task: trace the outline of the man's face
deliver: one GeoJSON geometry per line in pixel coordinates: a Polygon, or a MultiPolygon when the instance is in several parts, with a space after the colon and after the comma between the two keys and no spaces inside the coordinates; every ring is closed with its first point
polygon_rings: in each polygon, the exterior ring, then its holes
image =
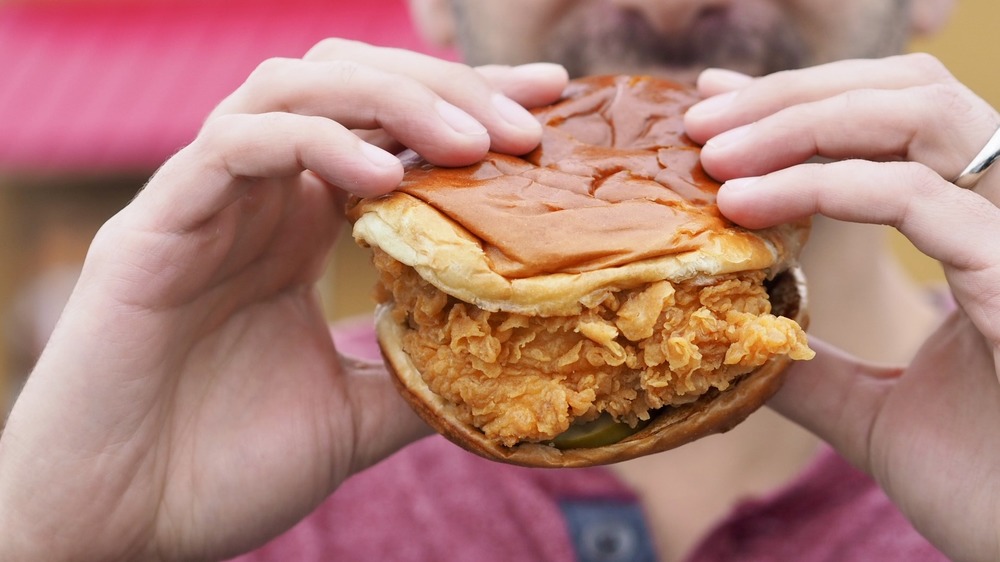
{"type": "Polygon", "coordinates": [[[901,52],[908,39],[910,0],[452,0],[460,48],[470,64],[500,63],[513,64],[543,60],[565,64],[573,76],[606,73],[667,73],[677,77],[693,77],[699,70],[712,65],[757,75],[845,58],[885,56],[901,52]]]}

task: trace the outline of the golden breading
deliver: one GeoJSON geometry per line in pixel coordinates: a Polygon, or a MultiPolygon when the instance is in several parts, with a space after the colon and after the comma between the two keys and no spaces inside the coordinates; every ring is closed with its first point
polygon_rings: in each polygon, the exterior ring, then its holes
{"type": "Polygon", "coordinates": [[[519,442],[547,442],[566,430],[574,421],[595,419],[602,411],[634,426],[658,408],[689,403],[713,388],[724,390],[736,378],[760,366],[774,356],[786,354],[795,359],[812,358],[803,330],[792,319],[771,315],[762,271],[725,275],[713,280],[711,284],[655,282],[636,289],[611,292],[576,316],[529,316],[511,312],[483,310],[450,297],[421,278],[416,272],[376,248],[374,262],[380,273],[381,302],[394,301],[395,320],[409,327],[402,344],[432,391],[447,400],[456,418],[479,428],[491,439],[510,447],[519,442]]]}

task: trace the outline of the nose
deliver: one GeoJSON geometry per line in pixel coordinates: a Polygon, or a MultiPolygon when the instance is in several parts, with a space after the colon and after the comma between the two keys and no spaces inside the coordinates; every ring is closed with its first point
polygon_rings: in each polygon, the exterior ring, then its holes
{"type": "Polygon", "coordinates": [[[612,4],[622,9],[633,11],[641,15],[657,30],[664,33],[671,33],[688,27],[701,18],[708,17],[723,10],[733,0],[610,0],[612,4]]]}

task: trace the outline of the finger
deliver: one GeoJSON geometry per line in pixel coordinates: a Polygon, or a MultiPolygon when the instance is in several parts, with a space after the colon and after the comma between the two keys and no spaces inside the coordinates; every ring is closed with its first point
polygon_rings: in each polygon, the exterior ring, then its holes
{"type": "Polygon", "coordinates": [[[965,475],[989,475],[996,465],[992,418],[1000,396],[989,348],[961,314],[952,314],[923,346],[904,373],[899,370],[864,364],[818,341],[810,342],[818,354],[812,361],[795,363],[788,371],[785,383],[768,405],[810,430],[835,447],[845,458],[871,475],[891,499],[905,511],[918,531],[942,545],[947,537],[959,538],[952,552],[958,554],[957,559],[992,559],[984,553],[996,551],[995,535],[988,533],[984,538],[968,528],[966,513],[995,513],[995,504],[982,488],[994,481],[988,477],[946,478],[954,467],[961,467],[965,475]]]}
{"type": "Polygon", "coordinates": [[[360,139],[365,142],[381,148],[387,152],[394,154],[398,154],[407,148],[382,129],[361,130],[363,129],[352,129],[352,132],[360,139]]]}
{"type": "MultiPolygon", "coordinates": [[[[507,66],[491,65],[476,67],[476,71],[483,75],[494,87],[500,90],[503,94],[526,108],[534,108],[555,102],[560,98],[568,82],[567,72],[562,66],[548,63],[531,63],[513,67],[507,66]]],[[[354,130],[355,134],[367,142],[397,154],[404,147],[383,130],[354,130]]]]}
{"type": "MultiPolygon", "coordinates": [[[[492,86],[482,74],[468,66],[405,50],[374,46],[359,42],[340,39],[327,39],[316,45],[304,58],[309,61],[322,60],[344,60],[372,66],[394,75],[408,77],[428,87],[442,98],[466,111],[486,127],[490,134],[492,150],[514,154],[521,154],[532,150],[540,140],[541,128],[528,111],[492,86]]],[[[539,71],[538,67],[527,69],[521,79],[534,75],[534,79],[559,80],[558,73],[539,71]]]]}
{"type": "Polygon", "coordinates": [[[703,71],[698,75],[696,87],[700,95],[706,98],[716,96],[749,86],[755,80],[752,76],[728,69],[714,68],[710,68],[703,71]]]}
{"type": "Polygon", "coordinates": [[[1000,342],[1000,328],[990,319],[1000,313],[1000,295],[995,288],[995,280],[1000,273],[1000,209],[983,196],[950,184],[922,165],[908,162],[877,163],[859,160],[818,164],[803,164],[760,177],[735,180],[724,183],[717,198],[720,211],[734,221],[749,228],[761,228],[820,214],[839,220],[894,226],[921,251],[944,264],[953,291],[977,326],[991,341],[1000,342]]]}
{"type": "Polygon", "coordinates": [[[806,161],[817,156],[830,159],[861,158],[878,161],[905,160],[923,163],[945,178],[954,178],[993,133],[1000,121],[991,107],[960,84],[952,82],[895,90],[854,90],[817,101],[795,105],[778,111],[751,124],[732,129],[710,139],[702,150],[702,163],[710,174],[719,179],[760,175],[806,161]]]}
{"type": "Polygon", "coordinates": [[[160,213],[167,222],[158,226],[169,231],[184,231],[200,224],[234,202],[245,193],[246,187],[258,179],[295,177],[307,169],[332,185],[361,196],[369,196],[388,192],[398,186],[403,174],[402,165],[396,157],[360,140],[342,126],[328,119],[283,113],[218,117],[206,125],[193,143],[183,149],[160,168],[139,196],[149,209],[169,211],[160,213]]]}
{"type": "Polygon", "coordinates": [[[863,363],[819,340],[811,339],[809,344],[818,354],[809,362],[797,362],[790,368],[783,386],[767,404],[773,409],[812,432],[831,445],[856,466],[867,468],[870,463],[870,447],[868,441],[879,413],[899,373],[899,369],[879,367],[863,363]]]}
{"type": "Polygon", "coordinates": [[[505,95],[525,107],[532,108],[552,103],[560,98],[568,82],[568,74],[565,68],[560,65],[548,63],[530,63],[518,66],[485,65],[474,68],[494,87],[498,89],[505,95]]]}
{"type": "Polygon", "coordinates": [[[383,364],[345,358],[343,362],[354,419],[354,441],[355,449],[350,473],[358,472],[386,457],[407,444],[434,432],[413,411],[400,395],[383,364]]]}
{"type": "MultiPolygon", "coordinates": [[[[417,124],[426,124],[435,104],[428,101],[428,96],[456,107],[484,126],[488,136],[486,145],[503,152],[523,153],[535,148],[540,138],[540,126],[526,110],[494,87],[479,73],[467,66],[404,50],[372,46],[348,40],[331,39],[318,43],[302,60],[276,59],[263,63],[238,90],[217,109],[216,113],[287,111],[326,116],[340,121],[350,128],[369,128],[384,127],[400,141],[432,160],[440,156],[434,153],[426,154],[419,142],[425,132],[417,124]],[[398,137],[400,127],[411,134],[398,137]],[[395,130],[388,125],[399,123],[395,130]],[[397,115],[397,122],[389,118],[397,115]]],[[[521,80],[526,81],[531,74],[540,81],[542,90],[554,88],[548,82],[558,81],[558,73],[540,71],[524,70],[521,80]]]]}
{"type": "MultiPolygon", "coordinates": [[[[742,88],[712,97],[690,108],[685,117],[685,126],[688,133],[696,142],[703,143],[726,130],[751,123],[789,106],[815,101],[856,89],[901,89],[937,83],[954,82],[954,78],[938,60],[929,55],[918,53],[881,59],[845,60],[797,70],[780,72],[754,79],[742,88]]],[[[705,83],[711,87],[702,92],[706,96],[714,94],[718,85],[710,75],[705,83]]]]}
{"type": "Polygon", "coordinates": [[[725,182],[717,195],[719,208],[727,217],[748,228],[762,228],[819,214],[840,220],[895,226],[924,253],[960,269],[975,269],[989,264],[1000,242],[989,242],[999,237],[986,235],[995,231],[1000,220],[1000,210],[976,193],[956,187],[922,165],[908,162],[877,163],[861,160],[849,160],[824,164],[805,164],[756,178],[746,178],[725,182]],[[970,239],[981,242],[970,248],[970,239]]]}
{"type": "Polygon", "coordinates": [[[421,83],[369,66],[342,60],[313,62],[291,59],[273,59],[262,64],[238,90],[219,105],[207,123],[227,114],[256,114],[286,112],[300,115],[325,117],[350,129],[383,129],[402,144],[412,148],[433,163],[443,165],[465,165],[479,160],[490,147],[490,137],[485,127],[468,113],[441,98],[421,83]]]}

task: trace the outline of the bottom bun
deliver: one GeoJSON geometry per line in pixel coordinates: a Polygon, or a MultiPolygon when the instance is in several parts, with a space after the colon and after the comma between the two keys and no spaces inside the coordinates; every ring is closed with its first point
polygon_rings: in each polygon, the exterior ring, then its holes
{"type": "MultiPolygon", "coordinates": [[[[616,443],[590,448],[560,449],[544,443],[523,443],[508,447],[490,440],[476,427],[459,421],[448,413],[448,405],[443,398],[432,392],[401,346],[406,327],[392,321],[391,302],[381,306],[377,314],[376,326],[380,347],[400,392],[419,416],[435,430],[459,446],[488,459],[528,467],[581,467],[614,463],[671,449],[709,435],[730,430],[763,405],[780,387],[791,359],[784,355],[774,357],[759,368],[735,380],[725,391],[711,390],[695,401],[681,406],[663,408],[655,412],[647,425],[616,443]]],[[[804,276],[798,267],[779,274],[771,283],[768,290],[773,314],[790,318],[806,329],[808,321],[806,309],[806,286],[804,276]]]]}

